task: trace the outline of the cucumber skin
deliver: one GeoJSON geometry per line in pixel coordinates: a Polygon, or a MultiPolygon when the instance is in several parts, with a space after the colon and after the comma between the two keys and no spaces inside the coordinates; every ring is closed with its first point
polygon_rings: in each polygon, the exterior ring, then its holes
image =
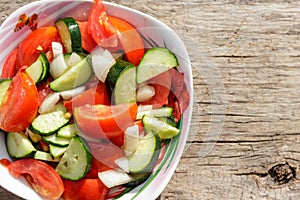
{"type": "Polygon", "coordinates": [[[106,82],[107,91],[109,96],[112,96],[114,88],[118,78],[122,72],[124,70],[128,67],[135,67],[131,63],[123,60],[117,60],[115,65],[111,67],[111,68],[108,74],[105,82],[106,82]]]}
{"type": "Polygon", "coordinates": [[[133,181],[130,182],[124,185],[126,187],[133,188],[137,186],[142,184],[143,183],[150,177],[151,173],[152,172],[147,172],[145,173],[131,174],[132,177],[133,175],[134,179],[137,175],[138,178],[133,181]]]}
{"type": "Polygon", "coordinates": [[[43,72],[40,78],[37,82],[36,84],[39,85],[46,81],[48,79],[50,72],[50,64],[47,57],[46,56],[44,52],[41,52],[41,53],[38,59],[40,59],[41,62],[43,66],[43,72]]]}
{"type": "MultiPolygon", "coordinates": [[[[68,28],[70,35],[72,51],[77,53],[81,53],[83,52],[82,45],[82,39],[80,29],[78,24],[74,18],[70,17],[67,17],[59,19],[55,22],[55,24],[60,21],[62,21],[68,28]],[[69,28],[72,26],[73,30],[69,28]]],[[[68,53],[70,53],[69,51],[68,53]]]]}

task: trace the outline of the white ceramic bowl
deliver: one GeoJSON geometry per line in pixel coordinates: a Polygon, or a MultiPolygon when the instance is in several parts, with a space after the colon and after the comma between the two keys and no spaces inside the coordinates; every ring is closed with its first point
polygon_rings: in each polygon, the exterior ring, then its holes
{"type": "MultiPolygon", "coordinates": [[[[185,80],[190,96],[190,103],[188,109],[184,112],[181,130],[181,134],[178,139],[172,140],[166,149],[165,155],[162,161],[155,169],[151,177],[143,184],[125,194],[121,199],[154,199],[158,197],[164,189],[170,180],[177,166],[184,149],[189,131],[192,112],[193,98],[192,72],[189,57],[186,49],[182,41],[173,30],[160,21],[150,16],[138,11],[116,4],[104,2],[107,11],[109,15],[120,17],[134,25],[145,38],[150,39],[160,46],[165,46],[175,53],[179,61],[180,66],[178,67],[179,71],[183,72],[185,76],[185,80]]],[[[45,0],[34,2],[22,7],[10,15],[0,27],[0,66],[2,66],[7,56],[30,32],[29,28],[24,28],[18,32],[14,32],[14,26],[21,14],[25,13],[29,16],[35,13],[39,15],[39,21],[38,26],[53,25],[55,20],[61,17],[68,16],[72,16],[77,18],[86,19],[89,10],[93,3],[92,0],[67,1],[61,0],[45,0]]],[[[6,168],[0,165],[0,185],[9,191],[20,197],[33,200],[41,198],[27,183],[23,178],[16,179],[10,176],[6,168]]],[[[4,133],[0,133],[0,159],[5,158],[12,160],[9,156],[6,150],[4,133]]]]}

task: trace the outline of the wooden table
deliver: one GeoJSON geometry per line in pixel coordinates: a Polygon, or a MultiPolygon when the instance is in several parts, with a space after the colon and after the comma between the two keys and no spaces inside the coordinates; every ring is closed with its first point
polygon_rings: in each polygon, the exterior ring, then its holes
{"type": "MultiPolygon", "coordinates": [[[[187,46],[192,62],[194,77],[195,98],[193,121],[187,146],[176,172],[167,187],[161,195],[160,199],[187,199],[290,199],[295,200],[300,198],[299,168],[300,162],[300,2],[283,0],[258,0],[254,1],[240,0],[162,0],[158,1],[150,0],[115,0],[114,2],[145,12],[163,21],[177,32],[187,46]]],[[[1,14],[1,22],[14,10],[34,0],[1,0],[0,4],[1,14]]],[[[20,199],[1,188],[0,193],[0,199],[20,199]]]]}

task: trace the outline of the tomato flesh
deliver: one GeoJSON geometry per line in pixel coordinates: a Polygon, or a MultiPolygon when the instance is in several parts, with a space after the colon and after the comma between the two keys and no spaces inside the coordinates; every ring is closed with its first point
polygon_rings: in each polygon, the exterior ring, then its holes
{"type": "Polygon", "coordinates": [[[83,106],[87,104],[94,105],[101,104],[106,105],[110,105],[110,101],[107,93],[105,84],[101,82],[99,82],[99,84],[95,87],[93,87],[85,91],[79,95],[75,97],[70,100],[64,102],[64,106],[68,109],[68,111],[72,113],[74,108],[77,107],[83,106]]]}
{"type": "Polygon", "coordinates": [[[5,131],[10,132],[19,132],[27,128],[36,116],[38,110],[39,102],[38,92],[34,82],[25,72],[19,71],[15,77],[14,77],[5,97],[4,98],[3,103],[0,109],[0,128],[5,131]]]}
{"type": "Polygon", "coordinates": [[[96,179],[83,179],[76,181],[65,180],[63,181],[65,189],[64,193],[63,194],[64,200],[104,200],[109,190],[98,178],[96,179]]]}
{"type": "Polygon", "coordinates": [[[16,49],[12,51],[7,58],[3,66],[2,71],[1,78],[12,78],[16,75],[17,71],[16,65],[18,56],[18,49],[16,49]]]}
{"type": "Polygon", "coordinates": [[[134,122],[136,117],[137,111],[137,106],[136,102],[131,104],[124,104],[108,106],[106,105],[87,105],[79,107],[74,109],[74,118],[78,126],[87,136],[95,138],[110,139],[120,136],[123,137],[124,132],[127,127],[131,126],[134,122]]]}
{"type": "Polygon", "coordinates": [[[98,178],[98,172],[100,172],[118,168],[118,167],[115,162],[116,159],[120,158],[125,156],[124,151],[119,147],[111,143],[107,142],[108,143],[98,142],[88,142],[90,148],[93,156],[92,164],[91,169],[87,175],[86,174],[86,178],[98,178]]]}
{"type": "Polygon", "coordinates": [[[137,66],[142,58],[144,54],[144,44],[142,39],[140,35],[134,26],[133,26],[127,22],[119,18],[109,16],[109,19],[112,25],[117,29],[119,33],[118,36],[124,51],[126,60],[130,62],[134,65],[137,66]]]}
{"type": "Polygon", "coordinates": [[[168,97],[170,93],[171,87],[171,77],[169,69],[168,71],[164,72],[146,82],[148,84],[154,87],[155,93],[155,95],[150,99],[141,103],[141,104],[146,105],[153,105],[154,108],[157,108],[168,104],[168,97]]]}
{"type": "Polygon", "coordinates": [[[47,27],[43,27],[39,28],[32,32],[20,43],[19,48],[17,66],[20,68],[25,66],[28,67],[36,61],[40,54],[40,52],[47,52],[50,48],[51,50],[51,43],[57,41],[61,40],[60,39],[58,31],[55,26],[49,26],[47,27]]]}
{"type": "Polygon", "coordinates": [[[88,22],[81,22],[77,21],[78,24],[80,29],[82,40],[82,48],[87,51],[89,52],[93,52],[92,51],[97,45],[97,44],[94,40],[92,36],[89,32],[88,27],[88,22]]]}
{"type": "Polygon", "coordinates": [[[22,159],[12,163],[7,167],[11,175],[17,178],[22,174],[37,193],[38,192],[43,198],[48,199],[59,199],[62,194],[63,194],[64,190],[64,186],[61,178],[57,172],[51,167],[47,164],[41,161],[33,159],[22,159]]]}
{"type": "Polygon", "coordinates": [[[102,0],[95,0],[93,6],[90,11],[88,21],[88,30],[90,34],[93,38],[96,43],[104,47],[114,47],[118,45],[118,41],[116,35],[117,31],[116,30],[111,23],[108,18],[107,15],[105,8],[102,2],[102,0]]]}

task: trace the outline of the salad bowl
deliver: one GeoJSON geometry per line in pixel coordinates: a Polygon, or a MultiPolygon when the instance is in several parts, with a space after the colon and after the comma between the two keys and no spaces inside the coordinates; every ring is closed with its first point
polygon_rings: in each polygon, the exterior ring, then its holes
{"type": "MultiPolygon", "coordinates": [[[[121,195],[118,199],[156,199],[165,188],[175,171],[184,150],[189,131],[191,121],[193,100],[193,89],[191,65],[186,47],[177,34],[169,27],[157,19],[139,11],[120,5],[108,2],[103,2],[108,15],[120,18],[132,24],[138,31],[142,37],[146,49],[153,47],[166,47],[175,54],[178,60],[178,71],[184,74],[184,80],[189,96],[188,106],[182,115],[180,122],[180,134],[176,137],[172,138],[164,148],[164,154],[160,161],[153,170],[149,178],[142,184],[128,190],[121,195]]],[[[41,0],[25,5],[14,12],[4,21],[0,28],[0,63],[1,69],[4,64],[8,56],[31,31],[29,27],[23,27],[19,30],[15,31],[17,21],[21,15],[25,13],[29,16],[35,14],[38,16],[37,27],[49,26],[54,24],[57,19],[64,17],[73,17],[79,20],[87,20],[88,14],[93,4],[92,0],[41,0]]],[[[0,165],[0,185],[7,190],[16,195],[25,199],[43,199],[40,195],[33,190],[24,178],[17,179],[10,175],[6,167],[0,165]]],[[[5,133],[0,132],[0,160],[5,158],[11,161],[15,161],[8,154],[5,142],[5,133]]]]}

